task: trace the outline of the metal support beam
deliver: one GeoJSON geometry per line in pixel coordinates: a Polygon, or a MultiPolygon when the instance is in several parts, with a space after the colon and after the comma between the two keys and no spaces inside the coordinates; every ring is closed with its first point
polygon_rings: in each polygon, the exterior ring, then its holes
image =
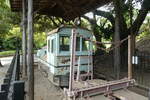
{"type": "Polygon", "coordinates": [[[133,86],[135,82],[134,78],[133,80],[132,78],[131,80],[126,78],[124,79],[119,80],[115,81],[112,81],[105,83],[102,84],[101,82],[101,84],[97,83],[95,85],[93,84],[89,84],[89,85],[82,88],[81,87],[79,88],[75,88],[71,90],[73,91],[66,90],[65,88],[64,92],[65,94],[68,98],[72,98],[81,97],[81,98],[84,97],[91,96],[103,93],[107,93],[111,91],[117,90],[129,87],[129,86],[133,86]]]}
{"type": "Polygon", "coordinates": [[[79,55],[78,64],[77,73],[76,80],[79,81],[80,79],[80,67],[81,65],[80,64],[81,60],[80,59],[81,57],[79,55]]]}
{"type": "Polygon", "coordinates": [[[70,73],[69,86],[69,91],[72,91],[72,84],[74,80],[74,72],[75,58],[76,44],[76,29],[72,29],[71,43],[71,48],[70,52],[71,50],[70,63],[70,73]]]}
{"type": "Polygon", "coordinates": [[[28,69],[28,95],[29,99],[27,100],[34,100],[34,69],[33,64],[34,66],[33,50],[33,0],[28,0],[28,22],[27,20],[28,24],[28,60],[27,61],[28,65],[27,63],[28,69]]]}
{"type": "Polygon", "coordinates": [[[27,58],[26,60],[27,50],[27,37],[26,33],[27,25],[27,20],[26,16],[27,18],[26,13],[27,15],[26,10],[26,0],[22,0],[22,65],[23,63],[22,67],[22,71],[23,77],[26,77],[27,75],[27,60],[26,62],[27,58]]]}

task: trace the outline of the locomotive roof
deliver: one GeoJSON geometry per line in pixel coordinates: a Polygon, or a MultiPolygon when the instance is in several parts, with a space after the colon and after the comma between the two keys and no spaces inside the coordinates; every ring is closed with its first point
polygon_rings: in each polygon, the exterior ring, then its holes
{"type": "Polygon", "coordinates": [[[47,33],[47,35],[51,35],[52,34],[57,33],[61,30],[59,29],[68,28],[77,28],[82,29],[88,31],[92,34],[92,31],[82,27],[70,26],[61,26],[47,33]]]}

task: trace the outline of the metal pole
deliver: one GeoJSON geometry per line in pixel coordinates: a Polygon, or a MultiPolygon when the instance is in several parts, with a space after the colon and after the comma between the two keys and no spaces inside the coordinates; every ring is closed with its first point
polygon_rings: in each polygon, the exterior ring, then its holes
{"type": "Polygon", "coordinates": [[[74,72],[75,58],[76,44],[76,29],[72,29],[71,43],[71,48],[70,52],[71,50],[70,63],[70,73],[69,86],[69,90],[71,93],[73,85],[73,83],[72,85],[74,78],[74,72]]]}
{"type": "Polygon", "coordinates": [[[91,72],[92,76],[91,74],[91,79],[93,79],[93,57],[92,53],[93,54],[91,49],[91,72]]]}
{"type": "Polygon", "coordinates": [[[128,36],[128,79],[132,79],[132,57],[131,44],[131,36],[128,36]]]}
{"type": "Polygon", "coordinates": [[[76,80],[79,81],[80,79],[80,59],[81,57],[79,55],[78,62],[77,75],[76,80]]]}
{"type": "Polygon", "coordinates": [[[90,71],[91,69],[90,65],[91,67],[90,63],[91,59],[90,58],[90,48],[89,46],[88,55],[88,80],[91,78],[89,78],[91,75],[90,71]],[[90,76],[89,77],[89,75],[90,75],[90,76]]]}
{"type": "Polygon", "coordinates": [[[34,61],[33,56],[33,0],[28,0],[28,63],[27,61],[28,65],[28,93],[29,99],[27,100],[34,100],[34,69],[33,65],[34,61]]]}
{"type": "Polygon", "coordinates": [[[25,78],[27,75],[27,63],[26,59],[27,51],[27,43],[26,30],[27,26],[26,23],[27,25],[26,12],[26,0],[23,0],[22,3],[22,63],[23,63],[22,67],[23,65],[22,69],[23,77],[25,78]]]}

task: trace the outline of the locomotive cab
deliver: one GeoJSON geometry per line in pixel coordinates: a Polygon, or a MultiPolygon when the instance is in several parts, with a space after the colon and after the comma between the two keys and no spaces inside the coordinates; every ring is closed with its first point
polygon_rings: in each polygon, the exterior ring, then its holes
{"type": "MultiPolygon", "coordinates": [[[[47,64],[48,70],[47,69],[48,76],[51,80],[51,81],[57,85],[62,86],[68,86],[69,79],[70,61],[71,38],[72,28],[74,27],[60,27],[62,28],[58,28],[48,33],[47,40],[47,61],[45,61],[49,64],[47,64]]],[[[92,60],[92,54],[93,44],[85,39],[86,38],[92,39],[93,39],[93,35],[91,31],[81,28],[76,28],[76,30],[78,34],[76,38],[76,51],[75,56],[76,54],[75,65],[78,66],[81,73],[88,73],[92,72],[93,63],[92,60]],[[84,36],[82,37],[80,36],[84,36]]],[[[74,70],[75,73],[77,73],[77,67],[75,67],[74,70]]]]}

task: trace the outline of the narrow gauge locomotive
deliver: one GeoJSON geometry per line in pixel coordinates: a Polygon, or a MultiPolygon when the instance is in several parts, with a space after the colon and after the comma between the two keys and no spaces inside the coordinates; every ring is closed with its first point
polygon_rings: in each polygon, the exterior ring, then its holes
{"type": "Polygon", "coordinates": [[[92,39],[94,37],[91,31],[88,30],[83,28],[70,26],[64,26],[56,29],[55,29],[47,34],[47,46],[40,50],[39,49],[37,54],[38,58],[38,64],[39,68],[45,72],[49,80],[58,86],[68,86],[69,80],[70,62],[71,37],[72,29],[75,28],[77,33],[78,33],[76,37],[76,51],[75,55],[76,55],[75,61],[74,72],[75,74],[79,70],[81,75],[79,76],[85,76],[89,78],[92,77],[93,71],[93,63],[92,59],[93,51],[92,53],[93,47],[93,46],[92,42],[87,41],[87,39],[85,38],[92,39]]]}

